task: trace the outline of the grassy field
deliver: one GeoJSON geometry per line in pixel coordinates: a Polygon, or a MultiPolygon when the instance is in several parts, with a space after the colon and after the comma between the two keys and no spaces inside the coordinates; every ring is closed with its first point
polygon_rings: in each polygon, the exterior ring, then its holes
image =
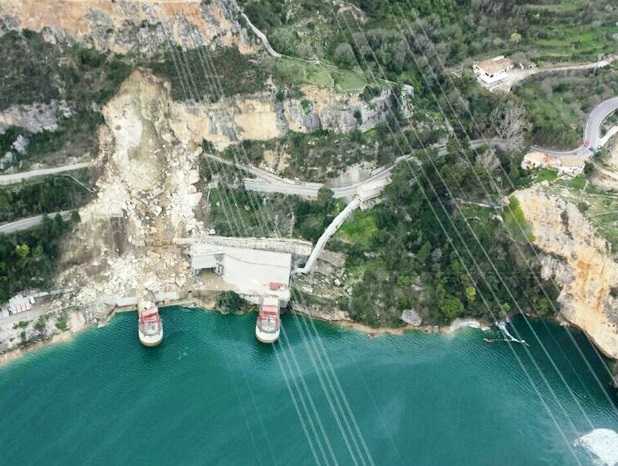
{"type": "Polygon", "coordinates": [[[333,66],[314,64],[309,63],[299,60],[288,58],[281,58],[273,62],[273,72],[275,80],[285,84],[294,86],[307,85],[313,85],[318,87],[332,89],[342,93],[362,91],[367,83],[365,77],[362,73],[351,70],[338,69],[333,66]]]}
{"type": "Polygon", "coordinates": [[[540,63],[572,61],[594,61],[600,56],[615,52],[618,45],[618,41],[610,38],[613,34],[618,34],[618,25],[609,25],[592,28],[588,26],[584,27],[579,27],[571,25],[560,25],[548,30],[547,38],[540,38],[533,41],[531,45],[536,48],[536,61],[540,63]]]}
{"type": "Polygon", "coordinates": [[[559,2],[551,4],[528,4],[523,7],[527,10],[525,11],[536,12],[549,12],[553,14],[564,15],[569,15],[581,11],[586,5],[585,0],[563,0],[559,2]]]}
{"type": "Polygon", "coordinates": [[[549,168],[542,168],[535,171],[532,175],[532,183],[534,184],[546,181],[551,182],[555,181],[559,176],[557,170],[549,168]]]}

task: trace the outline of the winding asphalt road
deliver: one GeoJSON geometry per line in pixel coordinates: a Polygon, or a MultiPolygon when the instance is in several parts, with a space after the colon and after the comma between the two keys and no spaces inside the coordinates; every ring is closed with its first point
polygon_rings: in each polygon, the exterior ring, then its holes
{"type": "Polygon", "coordinates": [[[605,119],[618,110],[618,97],[614,97],[606,100],[597,105],[589,114],[586,123],[583,136],[584,140],[583,144],[576,149],[565,151],[556,150],[534,146],[533,148],[548,154],[559,157],[564,156],[573,156],[588,157],[592,155],[598,150],[607,142],[608,138],[601,136],[602,132],[602,126],[605,119]]]}

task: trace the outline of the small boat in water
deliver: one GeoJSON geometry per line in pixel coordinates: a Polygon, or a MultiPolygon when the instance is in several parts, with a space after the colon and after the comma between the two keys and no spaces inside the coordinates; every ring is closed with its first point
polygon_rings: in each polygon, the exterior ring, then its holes
{"type": "Polygon", "coordinates": [[[273,343],[277,341],[279,337],[280,331],[279,300],[277,297],[264,297],[260,309],[255,328],[256,338],[263,343],[273,343]]]}
{"type": "Polygon", "coordinates": [[[140,302],[138,305],[138,334],[140,342],[145,346],[150,347],[158,346],[161,342],[163,338],[163,328],[158,308],[154,303],[148,302],[140,302]]]}

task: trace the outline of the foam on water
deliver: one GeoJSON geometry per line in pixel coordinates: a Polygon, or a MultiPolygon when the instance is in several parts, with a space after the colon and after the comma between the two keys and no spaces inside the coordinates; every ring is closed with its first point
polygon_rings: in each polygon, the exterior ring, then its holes
{"type": "Polygon", "coordinates": [[[599,464],[606,466],[618,466],[618,432],[610,429],[598,428],[600,429],[595,429],[589,433],[581,437],[576,441],[576,445],[585,448],[599,460],[599,464]]]}

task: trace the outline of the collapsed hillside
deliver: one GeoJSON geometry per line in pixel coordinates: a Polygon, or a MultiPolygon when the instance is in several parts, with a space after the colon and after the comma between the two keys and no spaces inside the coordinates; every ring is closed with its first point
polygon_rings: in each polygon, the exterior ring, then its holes
{"type": "Polygon", "coordinates": [[[99,151],[95,163],[102,173],[98,181],[96,199],[80,210],[81,221],[75,233],[69,239],[60,265],[64,270],[59,280],[66,287],[78,289],[77,300],[79,304],[89,306],[102,301],[114,303],[117,298],[135,296],[143,293],[175,290],[184,285],[190,276],[189,267],[173,240],[190,235],[199,235],[204,226],[194,217],[193,208],[199,203],[200,195],[193,186],[198,180],[197,164],[201,149],[190,141],[179,139],[170,124],[171,102],[169,85],[144,71],[138,70],[131,74],[118,93],[104,108],[105,125],[99,128],[99,151]]]}

